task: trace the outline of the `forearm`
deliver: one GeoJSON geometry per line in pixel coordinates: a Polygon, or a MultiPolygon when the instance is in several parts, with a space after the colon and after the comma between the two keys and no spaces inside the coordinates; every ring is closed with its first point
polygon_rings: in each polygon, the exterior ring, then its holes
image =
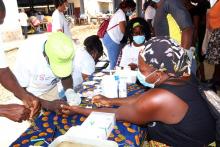
{"type": "Polygon", "coordinates": [[[95,109],[91,109],[80,107],[76,108],[74,111],[74,113],[77,113],[87,116],[92,112],[102,112],[111,113],[115,113],[117,109],[113,108],[103,108],[95,109]]]}
{"type": "Polygon", "coordinates": [[[68,90],[66,89],[71,88],[72,90],[73,86],[73,82],[71,74],[70,76],[66,77],[67,78],[63,78],[62,77],[61,82],[63,86],[64,90],[68,90]]]}
{"type": "Polygon", "coordinates": [[[6,117],[5,110],[5,105],[0,105],[0,118],[1,116],[6,117]]]}
{"type": "Polygon", "coordinates": [[[136,95],[135,95],[125,98],[117,98],[111,99],[110,104],[112,106],[122,106],[123,105],[130,104],[134,103],[137,99],[137,98],[140,94],[136,95]]]}
{"type": "Polygon", "coordinates": [[[183,30],[182,31],[181,46],[182,47],[185,49],[189,49],[191,47],[193,35],[193,28],[189,27],[190,28],[186,28],[183,30]]]}
{"type": "Polygon", "coordinates": [[[25,97],[26,93],[24,89],[20,86],[16,78],[13,74],[9,68],[2,68],[4,69],[0,69],[0,82],[2,85],[4,87],[11,92],[17,97],[22,100],[26,97],[26,95],[25,97]]]}

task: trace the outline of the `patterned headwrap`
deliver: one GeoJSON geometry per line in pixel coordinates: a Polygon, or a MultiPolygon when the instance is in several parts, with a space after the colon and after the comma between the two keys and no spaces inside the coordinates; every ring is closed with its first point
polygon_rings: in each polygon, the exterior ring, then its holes
{"type": "Polygon", "coordinates": [[[145,63],[146,63],[160,71],[166,72],[168,75],[174,77],[189,76],[191,72],[190,67],[191,67],[191,63],[186,53],[183,48],[178,45],[178,43],[168,37],[164,37],[160,36],[161,37],[154,37],[145,43],[145,47],[140,53],[141,57],[144,59],[145,63]]]}

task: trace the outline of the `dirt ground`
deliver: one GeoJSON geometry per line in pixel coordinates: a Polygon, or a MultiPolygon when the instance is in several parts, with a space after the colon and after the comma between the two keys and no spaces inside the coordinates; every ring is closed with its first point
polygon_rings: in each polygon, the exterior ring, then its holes
{"type": "MultiPolygon", "coordinates": [[[[87,37],[91,35],[95,35],[97,32],[98,26],[96,25],[83,25],[79,26],[74,26],[72,30],[71,30],[74,37],[74,38],[78,38],[80,42],[80,46],[81,45],[83,44],[83,40],[87,37]]],[[[10,100],[13,94],[5,89],[0,85],[0,96],[1,96],[0,100],[0,104],[3,104],[10,100]]],[[[6,53],[6,58],[10,68],[13,68],[14,62],[15,64],[16,56],[18,49],[14,49],[7,52],[6,53]]],[[[22,40],[23,41],[22,39],[20,44],[22,44],[22,40]]],[[[9,43],[13,43],[15,42],[11,42],[9,43]]],[[[28,36],[30,37],[33,35],[28,36]]],[[[17,40],[16,43],[17,45],[17,40]]],[[[39,36],[40,38],[40,35],[39,36]]]]}

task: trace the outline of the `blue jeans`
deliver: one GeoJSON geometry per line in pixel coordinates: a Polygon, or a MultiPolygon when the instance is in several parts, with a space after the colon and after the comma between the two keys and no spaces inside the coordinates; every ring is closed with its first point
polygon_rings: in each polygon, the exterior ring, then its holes
{"type": "Polygon", "coordinates": [[[191,74],[192,72],[195,76],[196,74],[197,68],[197,64],[195,59],[193,57],[191,67],[191,74]]]}
{"type": "Polygon", "coordinates": [[[103,41],[104,44],[108,52],[108,55],[110,63],[110,68],[111,70],[115,68],[119,54],[121,50],[121,46],[122,48],[121,44],[118,44],[113,41],[108,34],[107,32],[104,36],[103,41]]]}

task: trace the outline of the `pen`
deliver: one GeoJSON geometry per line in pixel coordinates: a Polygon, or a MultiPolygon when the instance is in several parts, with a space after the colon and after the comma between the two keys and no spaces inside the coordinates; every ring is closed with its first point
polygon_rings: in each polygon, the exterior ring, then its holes
{"type": "Polygon", "coordinates": [[[42,141],[46,140],[44,139],[46,138],[37,138],[39,139],[35,139],[31,140],[31,142],[42,141]]]}

